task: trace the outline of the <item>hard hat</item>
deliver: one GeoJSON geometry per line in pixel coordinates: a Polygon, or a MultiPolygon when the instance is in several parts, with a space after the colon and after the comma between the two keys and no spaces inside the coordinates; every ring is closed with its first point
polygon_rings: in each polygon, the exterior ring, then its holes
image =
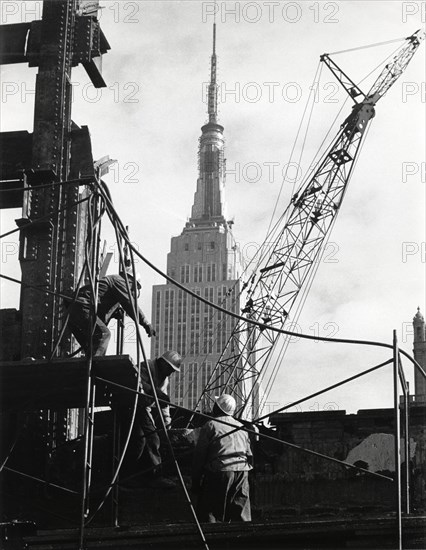
{"type": "Polygon", "coordinates": [[[227,415],[233,415],[235,411],[236,407],[236,403],[235,398],[228,394],[224,394],[216,398],[216,405],[227,415]]]}
{"type": "Polygon", "coordinates": [[[175,371],[179,372],[181,366],[182,360],[182,356],[181,358],[180,354],[175,351],[167,351],[163,353],[163,354],[160,358],[167,362],[175,371]]]}

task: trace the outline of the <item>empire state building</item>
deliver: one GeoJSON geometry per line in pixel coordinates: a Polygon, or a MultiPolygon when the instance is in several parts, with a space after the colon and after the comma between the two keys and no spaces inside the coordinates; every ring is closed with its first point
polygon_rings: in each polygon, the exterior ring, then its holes
{"type": "MultiPolygon", "coordinates": [[[[208,122],[202,127],[198,153],[199,165],[199,174],[190,217],[181,234],[171,239],[171,247],[167,259],[167,274],[200,296],[230,311],[239,312],[239,279],[240,272],[239,251],[232,233],[232,223],[226,220],[224,195],[225,169],[223,126],[217,122],[216,41],[216,25],[213,29],[213,52],[211,58],[211,73],[208,91],[208,122]]],[[[192,409],[203,409],[199,400],[203,390],[209,382],[214,368],[225,347],[235,323],[233,318],[218,311],[168,282],[153,287],[152,304],[152,321],[158,336],[151,341],[151,357],[157,357],[167,350],[177,350],[184,360],[180,373],[176,373],[170,380],[170,396],[173,403],[192,409]]],[[[219,373],[217,395],[222,392],[219,373]]]]}

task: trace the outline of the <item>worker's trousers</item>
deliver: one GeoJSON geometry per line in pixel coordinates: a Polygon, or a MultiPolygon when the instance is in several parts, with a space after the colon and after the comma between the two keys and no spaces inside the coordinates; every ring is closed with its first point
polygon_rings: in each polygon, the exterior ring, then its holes
{"type": "MultiPolygon", "coordinates": [[[[161,463],[160,446],[160,438],[153,418],[150,409],[142,406],[138,406],[135,417],[131,434],[125,456],[123,467],[123,472],[124,476],[136,473],[145,473],[149,476],[158,473],[158,468],[161,463]]],[[[120,423],[121,441],[124,443],[127,438],[132,418],[132,409],[127,407],[119,407],[117,410],[118,418],[120,423]]]]}
{"type": "Polygon", "coordinates": [[[91,347],[89,345],[92,332],[92,356],[104,356],[107,350],[111,335],[110,331],[104,322],[97,316],[93,327],[91,320],[91,316],[89,308],[83,306],[77,303],[70,305],[68,326],[71,331],[87,355],[91,347]]]}
{"type": "Polygon", "coordinates": [[[249,490],[248,471],[224,471],[212,472],[206,471],[202,482],[198,498],[197,509],[198,519],[202,522],[210,522],[251,521],[251,512],[249,490]]]}

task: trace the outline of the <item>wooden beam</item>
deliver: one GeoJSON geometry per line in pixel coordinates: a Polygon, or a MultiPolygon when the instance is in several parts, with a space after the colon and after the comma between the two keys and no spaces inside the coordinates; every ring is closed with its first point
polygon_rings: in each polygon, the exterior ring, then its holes
{"type": "MultiPolygon", "coordinates": [[[[33,411],[42,409],[61,410],[69,408],[81,408],[86,407],[87,362],[85,358],[57,359],[50,362],[46,360],[34,361],[9,361],[0,363],[0,408],[1,412],[22,411],[33,411]]],[[[93,364],[93,375],[109,380],[127,387],[136,387],[137,373],[132,359],[127,355],[115,356],[95,357],[93,364]]],[[[107,392],[98,391],[96,405],[101,407],[109,404],[109,387],[107,392]]]]}

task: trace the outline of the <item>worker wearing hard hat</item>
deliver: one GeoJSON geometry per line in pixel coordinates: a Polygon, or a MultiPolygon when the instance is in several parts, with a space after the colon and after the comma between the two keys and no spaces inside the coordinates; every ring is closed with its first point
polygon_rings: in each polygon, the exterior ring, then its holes
{"type": "Polygon", "coordinates": [[[65,302],[69,309],[69,317],[68,326],[87,355],[90,350],[90,340],[92,340],[92,347],[91,351],[93,356],[102,356],[106,353],[111,334],[107,324],[121,306],[129,316],[143,327],[149,337],[157,335],[140,308],[136,305],[136,318],[132,306],[135,294],[139,295],[141,285],[139,276],[134,277],[132,272],[128,271],[124,274],[105,276],[99,280],[97,298],[96,318],[93,325],[91,320],[93,308],[93,291],[91,285],[86,285],[80,288],[75,303],[65,302]],[[126,275],[129,286],[130,296],[126,282],[126,275]]]}
{"type": "MultiPolygon", "coordinates": [[[[180,370],[182,358],[176,351],[166,351],[161,357],[141,363],[140,383],[142,393],[139,397],[131,434],[125,456],[122,475],[123,480],[120,484],[123,489],[132,489],[140,487],[148,487],[167,488],[176,485],[172,481],[162,477],[159,432],[162,428],[162,422],[157,422],[157,427],[152,412],[152,408],[155,404],[154,392],[158,398],[162,416],[166,429],[170,428],[171,422],[169,403],[170,399],[168,393],[169,377],[180,370]],[[151,377],[156,391],[152,390],[151,377]]],[[[117,409],[123,441],[127,437],[133,416],[133,403],[128,397],[123,401],[121,396],[117,409]]]]}
{"type": "Polygon", "coordinates": [[[235,399],[230,395],[224,394],[217,398],[212,413],[215,419],[209,420],[201,429],[194,453],[192,481],[192,490],[198,495],[197,512],[200,521],[208,522],[251,521],[248,473],[252,468],[252,453],[248,434],[244,430],[243,424],[233,418],[236,407],[235,399]]]}

